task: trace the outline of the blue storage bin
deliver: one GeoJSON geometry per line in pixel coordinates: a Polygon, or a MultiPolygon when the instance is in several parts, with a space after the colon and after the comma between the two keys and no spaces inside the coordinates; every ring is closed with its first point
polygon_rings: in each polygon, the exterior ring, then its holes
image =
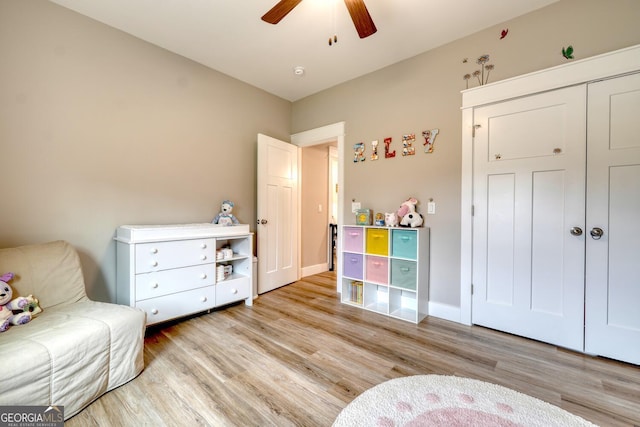
{"type": "Polygon", "coordinates": [[[408,230],[394,229],[392,232],[392,256],[416,260],[417,258],[417,250],[418,230],[408,230]]]}

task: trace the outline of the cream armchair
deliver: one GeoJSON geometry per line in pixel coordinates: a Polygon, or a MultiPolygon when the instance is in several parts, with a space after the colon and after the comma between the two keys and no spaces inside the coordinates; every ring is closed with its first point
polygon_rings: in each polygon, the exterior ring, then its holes
{"type": "Polygon", "coordinates": [[[92,301],[87,297],[78,254],[71,245],[63,241],[46,243],[0,250],[0,274],[11,271],[16,275],[9,283],[14,292],[14,297],[34,294],[44,311],[27,324],[11,327],[0,336],[0,405],[64,405],[65,419],[74,415],[103,394],[131,380],[142,371],[145,324],[145,312],[126,306],[92,301]]]}

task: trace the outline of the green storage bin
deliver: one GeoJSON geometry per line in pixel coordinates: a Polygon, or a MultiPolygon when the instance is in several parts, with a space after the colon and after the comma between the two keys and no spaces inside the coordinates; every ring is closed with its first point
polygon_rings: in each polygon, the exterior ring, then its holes
{"type": "Polygon", "coordinates": [[[411,261],[396,259],[391,259],[391,286],[399,287],[410,290],[416,290],[417,276],[417,264],[415,261],[411,261]]]}

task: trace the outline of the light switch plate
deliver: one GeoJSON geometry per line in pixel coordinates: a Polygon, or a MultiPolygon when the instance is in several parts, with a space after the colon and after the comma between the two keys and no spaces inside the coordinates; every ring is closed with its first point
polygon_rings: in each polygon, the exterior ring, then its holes
{"type": "Polygon", "coordinates": [[[361,209],[361,203],[359,202],[352,202],[352,213],[354,213],[355,214],[357,210],[361,209]]]}
{"type": "Polygon", "coordinates": [[[436,210],[435,202],[428,202],[427,207],[427,214],[431,214],[431,215],[435,214],[435,208],[436,210]]]}

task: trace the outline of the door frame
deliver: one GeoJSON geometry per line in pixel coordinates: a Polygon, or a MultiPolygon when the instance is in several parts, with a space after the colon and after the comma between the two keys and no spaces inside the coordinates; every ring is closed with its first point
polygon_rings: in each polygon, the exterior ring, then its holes
{"type": "Polygon", "coordinates": [[[473,159],[474,125],[473,109],[480,106],[541,92],[631,73],[640,71],[640,44],[543,70],[462,91],[462,121],[461,224],[460,259],[461,263],[460,288],[460,305],[459,322],[468,325],[472,324],[472,287],[473,203],[473,159]]]}
{"type": "MultiPolygon", "coordinates": [[[[338,161],[338,212],[337,225],[343,224],[344,210],[344,201],[342,196],[344,189],[344,155],[345,133],[345,122],[343,121],[293,134],[291,136],[291,143],[301,148],[323,144],[329,142],[337,141],[338,161]]],[[[298,239],[301,240],[302,233],[301,214],[301,208],[299,205],[298,214],[298,239]]],[[[340,226],[338,228],[338,236],[336,250],[337,255],[341,253],[340,226]]],[[[342,265],[338,262],[337,277],[342,276],[342,265]]],[[[298,185],[298,193],[299,191],[298,203],[301,203],[300,193],[302,190],[302,185],[298,185]]],[[[301,258],[301,246],[299,243],[298,248],[298,254],[300,260],[301,258]]],[[[340,291],[339,283],[336,278],[336,290],[340,291]]],[[[300,276],[302,266],[299,264],[300,276]]]]}

